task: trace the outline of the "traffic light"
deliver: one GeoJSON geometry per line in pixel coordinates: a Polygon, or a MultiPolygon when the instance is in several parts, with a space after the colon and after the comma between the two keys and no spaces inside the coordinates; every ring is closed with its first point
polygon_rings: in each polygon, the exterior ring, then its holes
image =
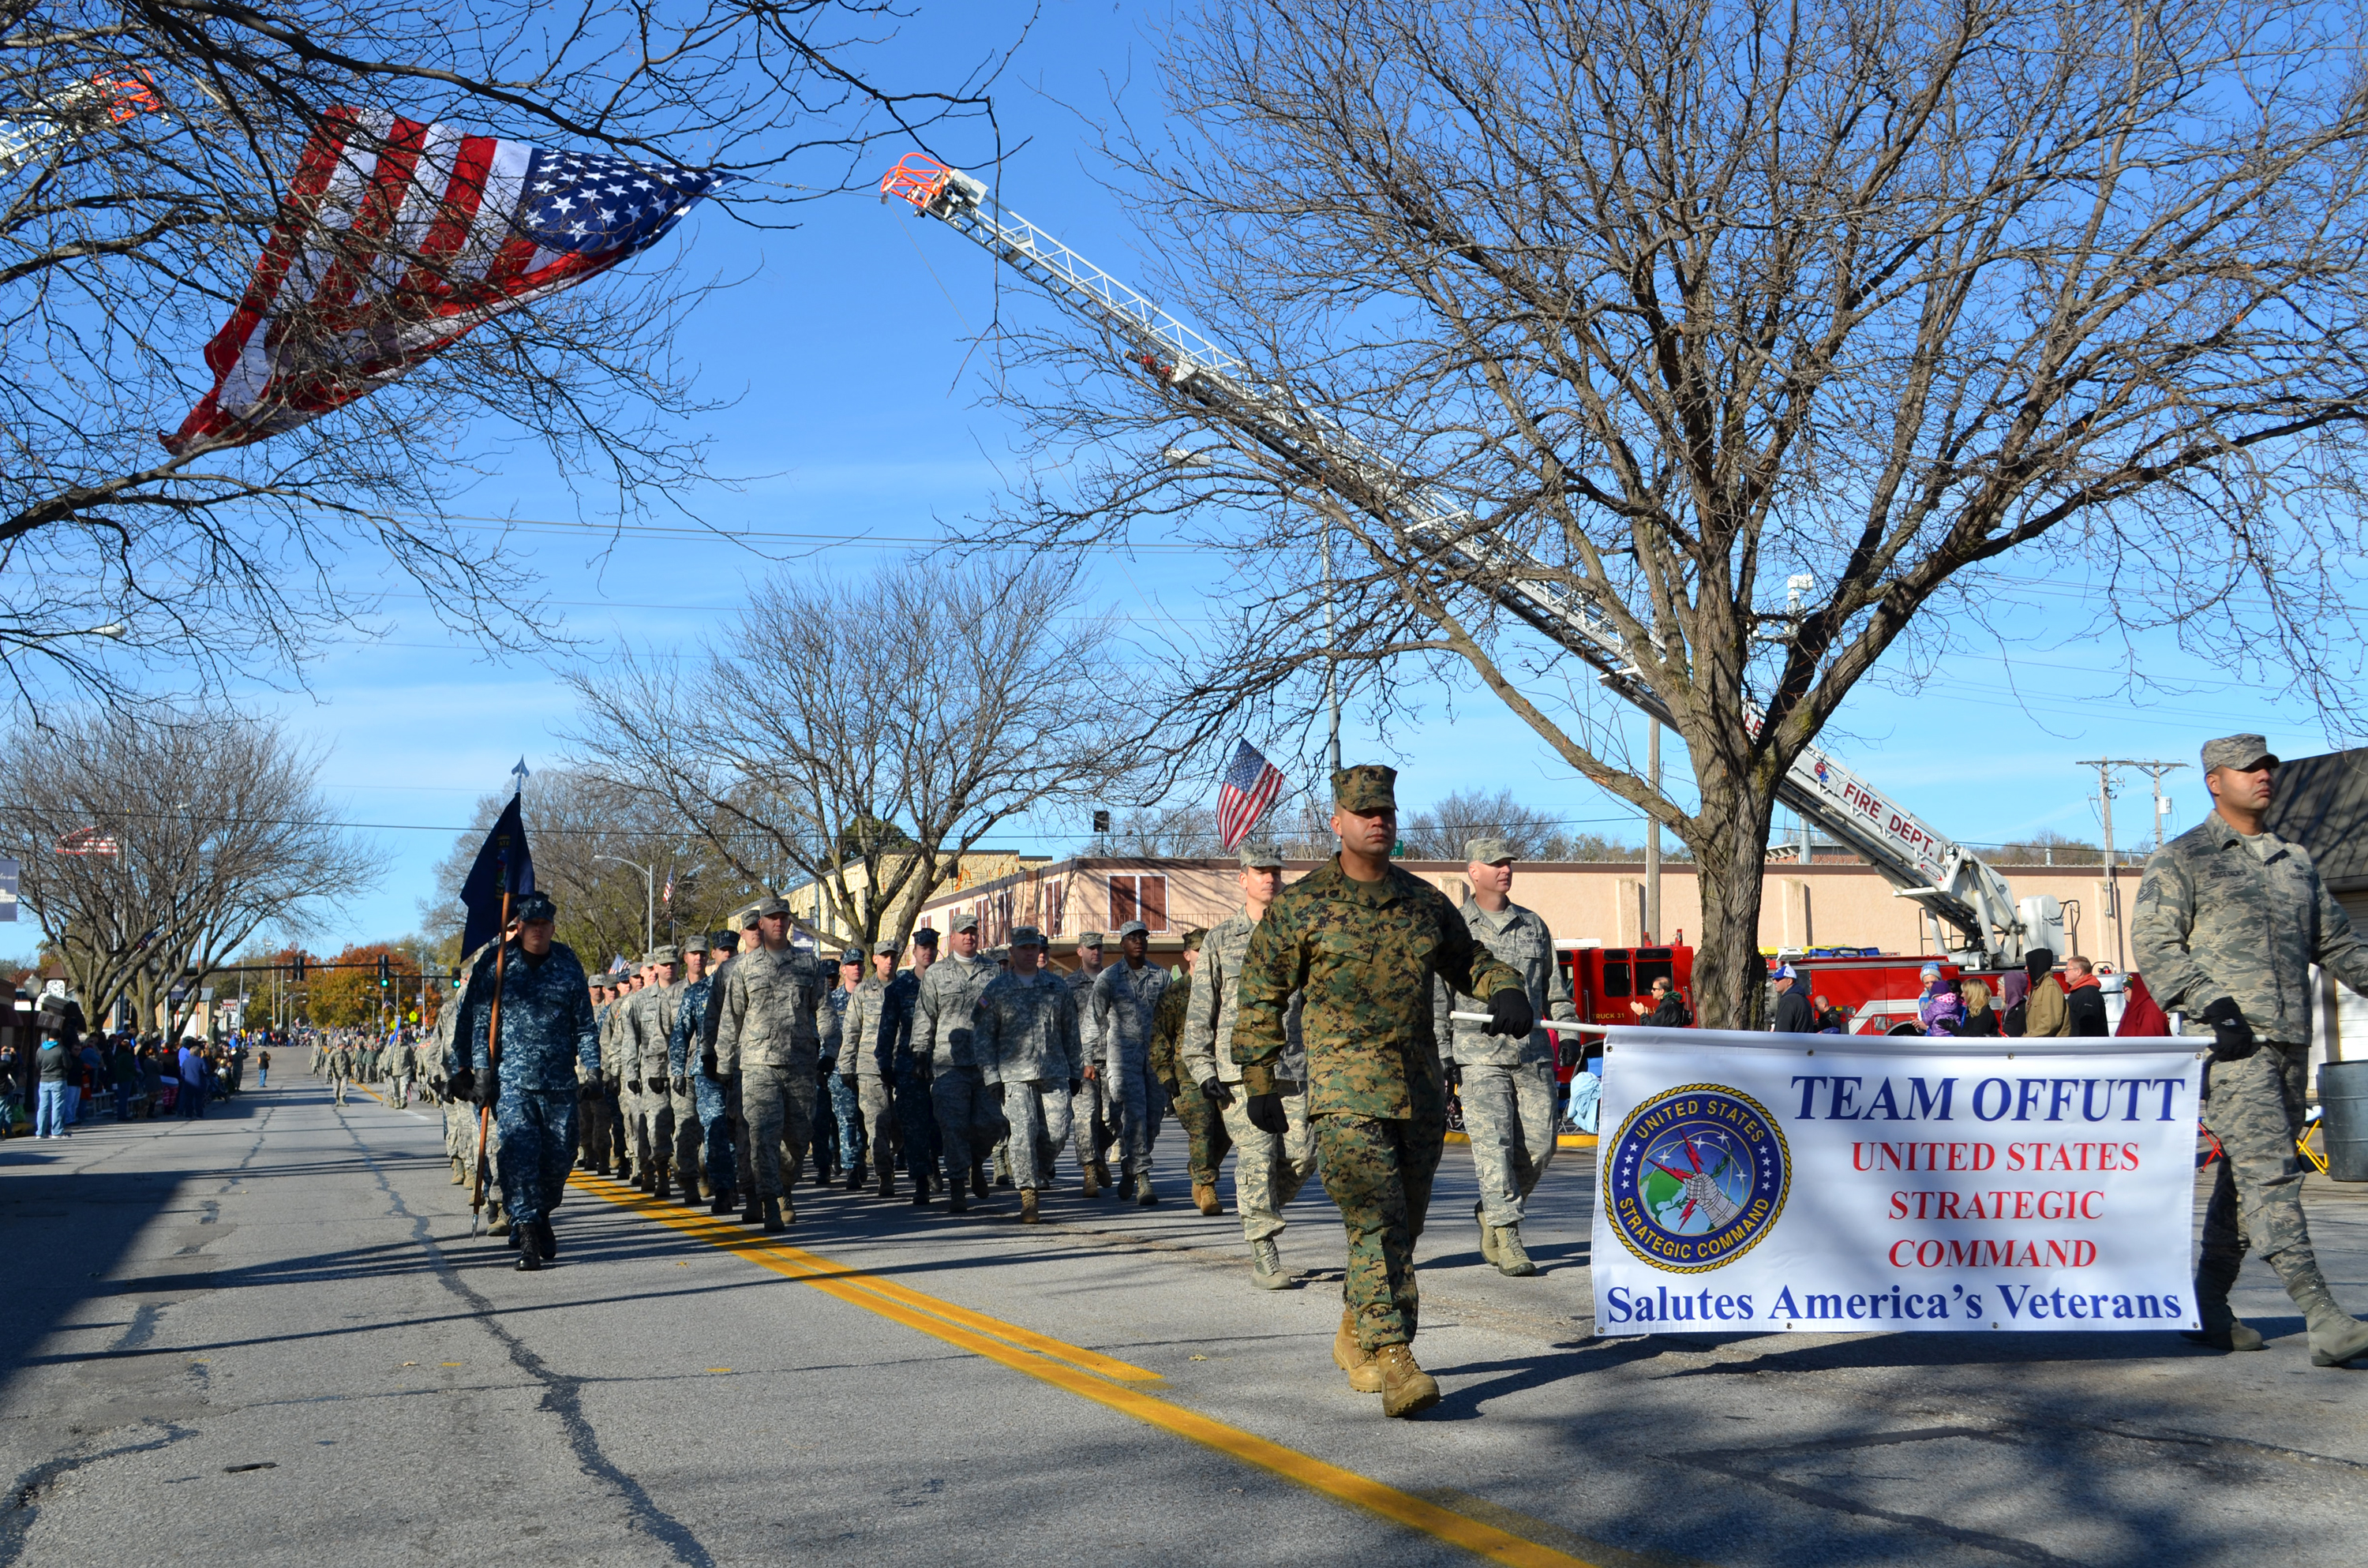
{"type": "Polygon", "coordinates": [[[381,953],[377,960],[377,973],[379,985],[383,988],[390,984],[390,963],[388,955],[381,953]]]}
{"type": "Polygon", "coordinates": [[[295,982],[302,982],[306,979],[307,962],[306,956],[300,950],[293,954],[291,966],[292,971],[291,979],[295,982]]]}

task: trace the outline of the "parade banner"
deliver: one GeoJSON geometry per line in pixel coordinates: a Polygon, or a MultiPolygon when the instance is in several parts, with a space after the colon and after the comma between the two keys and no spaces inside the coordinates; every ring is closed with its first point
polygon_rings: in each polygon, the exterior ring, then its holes
{"type": "Polygon", "coordinates": [[[1612,1028],[1606,1044],[1592,1268],[1597,1333],[2154,1330],[2196,1328],[2191,1254],[2196,1135],[2203,1053],[2196,1041],[2169,1039],[1977,1040],[1612,1028]]]}

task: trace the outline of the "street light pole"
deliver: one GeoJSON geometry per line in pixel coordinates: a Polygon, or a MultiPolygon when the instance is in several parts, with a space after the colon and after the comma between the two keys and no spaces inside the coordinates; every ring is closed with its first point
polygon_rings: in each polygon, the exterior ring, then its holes
{"type": "Polygon", "coordinates": [[[591,858],[615,862],[641,871],[645,878],[645,954],[655,948],[655,882],[654,868],[632,861],[623,858],[610,855],[595,855],[591,858]]]}

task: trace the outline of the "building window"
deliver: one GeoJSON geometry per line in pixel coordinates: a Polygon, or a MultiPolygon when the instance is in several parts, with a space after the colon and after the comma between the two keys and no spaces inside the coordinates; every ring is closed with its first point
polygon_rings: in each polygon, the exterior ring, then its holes
{"type": "Polygon", "coordinates": [[[1114,933],[1129,921],[1140,920],[1152,933],[1165,933],[1167,929],[1167,878],[1164,875],[1113,875],[1110,877],[1110,930],[1114,933]]]}

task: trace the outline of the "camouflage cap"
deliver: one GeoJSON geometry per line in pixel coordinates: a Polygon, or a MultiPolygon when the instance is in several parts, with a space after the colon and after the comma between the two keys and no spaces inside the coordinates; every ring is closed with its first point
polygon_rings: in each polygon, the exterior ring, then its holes
{"type": "Polygon", "coordinates": [[[1079,949],[1100,949],[1104,943],[1103,933],[1094,930],[1080,932],[1076,944],[1079,949]]]}
{"type": "Polygon", "coordinates": [[[648,962],[656,965],[668,965],[682,962],[682,954],[679,947],[671,944],[659,946],[651,950],[648,962]]]}
{"type": "Polygon", "coordinates": [[[1182,946],[1187,950],[1198,950],[1203,944],[1207,934],[1205,928],[1195,926],[1186,928],[1182,935],[1182,946]]]}
{"type": "Polygon", "coordinates": [[[883,954],[893,956],[898,954],[901,950],[898,943],[894,938],[882,938],[876,943],[872,949],[875,956],[883,954]]]}
{"type": "Polygon", "coordinates": [[[1129,936],[1142,935],[1148,938],[1148,926],[1142,920],[1131,920],[1121,925],[1117,935],[1121,942],[1129,936]]]}
{"type": "Polygon", "coordinates": [[[768,896],[757,903],[754,913],[760,917],[774,915],[787,915],[791,913],[791,906],[786,900],[776,894],[768,896]]]}
{"type": "Polygon", "coordinates": [[[521,924],[556,921],[556,904],[546,892],[529,892],[521,896],[513,908],[513,917],[521,924]]]}
{"type": "Polygon", "coordinates": [[[1512,861],[1516,858],[1509,844],[1502,837],[1474,837],[1466,842],[1467,863],[1492,865],[1512,861]]]}
{"type": "Polygon", "coordinates": [[[1030,925],[1022,925],[1015,927],[1011,934],[1009,946],[1013,948],[1027,946],[1041,948],[1046,946],[1043,933],[1037,926],[1030,925]]]}
{"type": "Polygon", "coordinates": [[[735,951],[739,941],[736,933],[726,929],[710,932],[705,938],[704,945],[711,951],[718,950],[735,951]]]}
{"type": "Polygon", "coordinates": [[[1285,863],[1280,848],[1269,841],[1250,841],[1243,843],[1238,851],[1239,866],[1244,869],[1281,869],[1285,863]]]}
{"type": "Polygon", "coordinates": [[[839,961],[843,964],[852,964],[860,965],[864,960],[864,954],[860,947],[850,946],[841,951],[839,961]]]}
{"type": "Polygon", "coordinates": [[[971,931],[975,933],[979,928],[979,916],[974,913],[954,915],[951,917],[948,928],[951,932],[971,931]]]}
{"type": "Polygon", "coordinates": [[[1331,781],[1336,805],[1354,812],[1369,812],[1396,807],[1394,791],[1396,770],[1382,765],[1360,765],[1335,770],[1331,781]]]}
{"type": "Polygon", "coordinates": [[[757,905],[751,904],[735,913],[731,918],[731,923],[743,931],[754,930],[757,926],[757,905]]]}
{"type": "Polygon", "coordinates": [[[2256,733],[2241,733],[2212,740],[2203,746],[2201,753],[2202,767],[2206,773],[2222,767],[2248,772],[2262,766],[2276,769],[2280,765],[2279,758],[2271,752],[2265,736],[2256,733]]]}

